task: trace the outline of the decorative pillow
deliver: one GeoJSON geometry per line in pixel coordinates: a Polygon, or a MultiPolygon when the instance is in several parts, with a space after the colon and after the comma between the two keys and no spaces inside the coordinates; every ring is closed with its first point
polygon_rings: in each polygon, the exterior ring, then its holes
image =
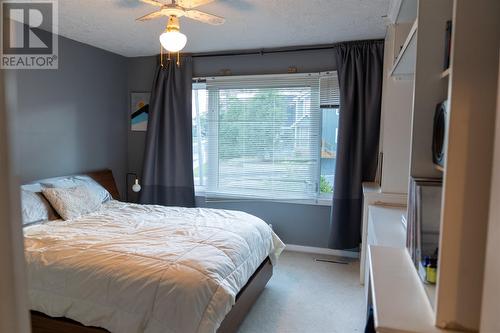
{"type": "Polygon", "coordinates": [[[58,213],[64,220],[68,220],[77,218],[83,215],[91,213],[100,209],[101,205],[102,205],[101,198],[86,185],[68,188],[44,188],[42,191],[43,194],[58,213]]]}
{"type": "Polygon", "coordinates": [[[53,220],[57,218],[57,216],[54,210],[49,203],[41,193],[28,190],[21,188],[21,199],[22,219],[23,225],[34,224],[32,223],[49,220],[53,220]]]}
{"type": "Polygon", "coordinates": [[[85,185],[100,198],[102,203],[111,200],[112,198],[109,192],[103,187],[89,176],[81,175],[76,175],[78,176],[61,177],[45,179],[40,181],[41,185],[46,188],[68,188],[80,186],[85,185]]]}

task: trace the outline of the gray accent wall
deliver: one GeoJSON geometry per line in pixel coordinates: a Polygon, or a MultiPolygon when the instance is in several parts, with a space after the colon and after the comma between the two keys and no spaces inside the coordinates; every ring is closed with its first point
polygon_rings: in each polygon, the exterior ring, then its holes
{"type": "Polygon", "coordinates": [[[127,65],[127,58],[103,50],[65,38],[59,37],[59,70],[11,70],[7,72],[9,82],[16,82],[17,98],[17,106],[13,106],[11,113],[14,161],[16,173],[21,182],[54,176],[65,175],[107,168],[112,169],[121,194],[125,189],[125,174],[127,167],[127,114],[128,110],[127,65]]]}
{"type": "MultiPolygon", "coordinates": [[[[259,217],[268,223],[273,225],[275,231],[285,243],[300,245],[326,248],[328,244],[329,221],[331,206],[261,201],[229,201],[207,202],[204,197],[197,196],[196,200],[197,206],[202,207],[228,209],[244,211],[259,217]]],[[[296,67],[299,72],[316,72],[334,70],[335,66],[332,50],[316,50],[310,51],[291,52],[256,55],[205,57],[194,58],[194,77],[201,77],[221,75],[224,70],[230,70],[233,75],[270,74],[286,73],[289,67],[296,67]]],[[[128,59],[128,88],[130,101],[130,92],[137,92],[150,91],[157,62],[157,57],[139,57],[128,59]]],[[[128,136],[128,171],[141,174],[145,140],[145,132],[132,132],[129,125],[128,136]]],[[[130,199],[135,200],[135,194],[129,191],[130,199]]]]}

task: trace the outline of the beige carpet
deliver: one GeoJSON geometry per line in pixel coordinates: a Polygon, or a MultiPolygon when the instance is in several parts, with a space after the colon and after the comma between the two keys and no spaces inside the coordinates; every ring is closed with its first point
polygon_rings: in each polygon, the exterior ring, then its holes
{"type": "Polygon", "coordinates": [[[332,257],[292,252],[283,252],[277,267],[275,267],[273,276],[241,326],[238,333],[347,333],[364,331],[364,293],[363,288],[359,283],[359,262],[353,262],[347,265],[336,264],[314,261],[314,258],[336,259],[332,257]]]}

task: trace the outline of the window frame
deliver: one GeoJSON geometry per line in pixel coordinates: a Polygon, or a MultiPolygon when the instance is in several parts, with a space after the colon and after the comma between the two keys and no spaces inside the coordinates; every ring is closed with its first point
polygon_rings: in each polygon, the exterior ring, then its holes
{"type": "MultiPolygon", "coordinates": [[[[216,171],[213,176],[205,170],[203,172],[205,180],[205,185],[195,185],[195,195],[198,197],[203,197],[211,202],[222,202],[235,201],[242,202],[247,201],[270,202],[311,205],[328,206],[332,206],[332,201],[333,193],[322,193],[320,188],[321,174],[321,154],[323,134],[323,109],[326,107],[318,103],[318,109],[320,113],[318,128],[318,148],[316,154],[317,161],[318,161],[315,173],[316,185],[316,195],[314,198],[292,199],[283,198],[277,199],[263,198],[263,197],[221,193],[214,197],[207,199],[207,188],[210,181],[213,185],[218,183],[218,176],[216,171]]],[[[208,121],[209,126],[215,126],[208,130],[207,141],[207,150],[212,144],[212,149],[218,149],[218,142],[210,139],[210,137],[218,135],[218,113],[211,103],[219,103],[209,96],[209,92],[206,86],[206,78],[193,78],[192,90],[199,89],[205,89],[207,96],[207,118],[216,117],[215,121],[208,121]]],[[[213,170],[218,170],[217,166],[218,162],[216,158],[210,158],[210,156],[218,156],[218,152],[207,155],[207,166],[211,163],[217,163],[210,168],[213,170]]],[[[302,73],[305,75],[317,75],[318,80],[323,76],[330,75],[336,71],[327,71],[329,72],[311,73],[302,73]]],[[[329,105],[328,107],[337,109],[337,114],[340,114],[340,105],[335,105],[335,107],[329,105]]],[[[248,75],[252,77],[269,76],[270,75],[248,75]]],[[[283,76],[292,74],[278,74],[283,76]]]]}

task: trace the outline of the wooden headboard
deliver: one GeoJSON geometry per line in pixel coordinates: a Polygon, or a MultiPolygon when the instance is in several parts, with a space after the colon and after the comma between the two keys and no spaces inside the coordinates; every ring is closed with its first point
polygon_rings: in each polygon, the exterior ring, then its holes
{"type": "Polygon", "coordinates": [[[110,193],[113,198],[113,199],[120,200],[120,195],[116,185],[115,179],[114,179],[112,171],[109,169],[103,169],[105,170],[100,170],[92,172],[87,172],[86,174],[97,182],[102,186],[110,193]]]}

